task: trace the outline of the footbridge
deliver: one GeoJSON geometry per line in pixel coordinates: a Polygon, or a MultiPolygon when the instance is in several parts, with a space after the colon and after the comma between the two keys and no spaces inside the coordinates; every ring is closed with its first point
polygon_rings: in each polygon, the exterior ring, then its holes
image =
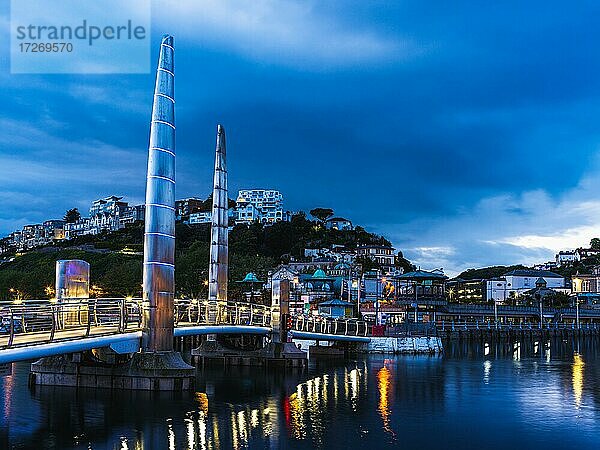
{"type": "MultiPolygon", "coordinates": [[[[85,351],[108,346],[117,353],[134,353],[140,349],[143,324],[141,299],[127,298],[102,298],[74,302],[58,303],[47,300],[32,300],[17,304],[0,304],[0,364],[85,351]]],[[[271,307],[243,302],[220,302],[201,300],[180,300],[175,302],[174,319],[174,337],[227,334],[270,335],[273,331],[273,314],[271,307]]],[[[369,342],[367,323],[353,319],[338,319],[304,316],[293,316],[288,323],[288,337],[296,339],[349,342],[369,342]]]]}

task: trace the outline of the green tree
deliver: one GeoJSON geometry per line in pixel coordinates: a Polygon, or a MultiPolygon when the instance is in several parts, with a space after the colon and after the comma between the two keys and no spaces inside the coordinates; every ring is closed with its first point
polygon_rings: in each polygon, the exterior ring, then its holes
{"type": "Polygon", "coordinates": [[[317,219],[322,222],[325,222],[328,218],[332,216],[334,212],[333,209],[329,208],[315,208],[311,210],[310,209],[310,214],[317,219]]]}
{"type": "Polygon", "coordinates": [[[592,238],[590,242],[590,246],[591,248],[596,250],[600,250],[600,238],[592,238]]]}
{"type": "Polygon", "coordinates": [[[70,223],[74,223],[78,221],[80,219],[81,215],[77,208],[74,208],[67,210],[64,217],[65,222],[70,223]]]}

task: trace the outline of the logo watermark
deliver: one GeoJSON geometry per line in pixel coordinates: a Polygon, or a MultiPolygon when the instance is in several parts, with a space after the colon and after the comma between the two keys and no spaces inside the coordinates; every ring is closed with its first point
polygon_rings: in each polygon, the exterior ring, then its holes
{"type": "Polygon", "coordinates": [[[148,73],[150,69],[150,0],[11,0],[11,73],[84,73],[97,74],[120,73],[148,73]]]}

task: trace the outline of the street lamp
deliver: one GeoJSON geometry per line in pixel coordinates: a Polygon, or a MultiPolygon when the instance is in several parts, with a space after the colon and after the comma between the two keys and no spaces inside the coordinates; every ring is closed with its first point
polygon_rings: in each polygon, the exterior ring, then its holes
{"type": "Polygon", "coordinates": [[[543,301],[542,296],[538,293],[537,292],[536,296],[539,301],[540,309],[540,329],[543,329],[543,301]]]}
{"type": "Polygon", "coordinates": [[[379,275],[380,273],[379,268],[376,272],[376,288],[375,309],[375,325],[378,326],[379,324],[379,275]]]}
{"type": "Polygon", "coordinates": [[[415,281],[415,306],[414,317],[415,325],[418,321],[418,283],[419,282],[415,281]]]}

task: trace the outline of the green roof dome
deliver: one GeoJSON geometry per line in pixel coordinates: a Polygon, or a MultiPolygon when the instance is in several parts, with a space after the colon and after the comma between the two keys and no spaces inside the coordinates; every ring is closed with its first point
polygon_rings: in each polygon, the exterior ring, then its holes
{"type": "Polygon", "coordinates": [[[314,272],[313,277],[314,278],[328,278],[325,272],[321,269],[318,269],[314,272]]]}
{"type": "Polygon", "coordinates": [[[256,283],[260,283],[260,280],[258,280],[255,274],[251,272],[249,272],[241,282],[256,283]]]}

